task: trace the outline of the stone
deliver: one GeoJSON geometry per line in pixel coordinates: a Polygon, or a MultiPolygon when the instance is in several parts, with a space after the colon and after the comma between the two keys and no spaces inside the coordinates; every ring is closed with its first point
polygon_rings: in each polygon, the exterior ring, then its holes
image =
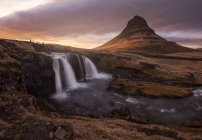
{"type": "Polygon", "coordinates": [[[63,129],[64,128],[58,127],[55,133],[55,137],[56,137],[61,140],[63,140],[64,139],[67,134],[68,136],[68,132],[63,129]]]}
{"type": "Polygon", "coordinates": [[[53,132],[50,132],[49,134],[49,138],[52,139],[53,139],[54,135],[53,132]]]}

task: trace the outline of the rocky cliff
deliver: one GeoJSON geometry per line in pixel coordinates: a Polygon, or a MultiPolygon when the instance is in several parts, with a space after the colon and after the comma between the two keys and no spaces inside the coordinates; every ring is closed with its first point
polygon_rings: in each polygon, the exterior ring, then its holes
{"type": "Polygon", "coordinates": [[[54,74],[52,64],[52,60],[50,56],[44,55],[46,54],[36,52],[34,47],[29,43],[17,41],[7,40],[3,40],[3,38],[0,42],[0,91],[3,92],[7,91],[14,92],[15,92],[23,90],[33,95],[39,95],[41,96],[46,95],[46,96],[54,92],[54,74]]]}

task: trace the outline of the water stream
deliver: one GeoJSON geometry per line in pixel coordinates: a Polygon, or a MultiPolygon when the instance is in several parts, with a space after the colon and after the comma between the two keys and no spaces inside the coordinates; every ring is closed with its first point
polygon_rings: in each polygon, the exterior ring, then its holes
{"type": "MultiPolygon", "coordinates": [[[[113,77],[109,74],[98,73],[97,69],[93,63],[89,58],[82,56],[79,60],[82,66],[83,65],[82,69],[84,69],[82,77],[84,77],[85,81],[82,81],[75,77],[71,76],[67,76],[66,78],[74,79],[73,81],[69,81],[70,83],[67,82],[67,85],[70,90],[62,90],[61,73],[60,74],[61,70],[59,60],[63,59],[64,56],[53,56],[53,65],[55,72],[56,91],[56,95],[61,94],[60,99],[56,98],[56,101],[60,109],[65,112],[74,112],[78,114],[87,115],[93,114],[97,115],[110,114],[112,110],[117,109],[127,109],[135,116],[149,120],[153,122],[160,123],[171,124],[182,123],[191,120],[196,120],[202,118],[202,89],[198,89],[194,90],[194,94],[195,95],[180,99],[170,99],[162,98],[156,99],[144,97],[137,97],[135,98],[126,96],[107,90],[108,84],[113,77]],[[75,89],[73,85],[77,85],[75,89]],[[62,91],[62,95],[60,92],[62,91]]],[[[61,64],[67,66],[65,69],[70,72],[63,75],[69,74],[73,75],[75,68],[71,67],[70,61],[61,64]]],[[[77,58],[78,61],[78,55],[77,58]]]]}

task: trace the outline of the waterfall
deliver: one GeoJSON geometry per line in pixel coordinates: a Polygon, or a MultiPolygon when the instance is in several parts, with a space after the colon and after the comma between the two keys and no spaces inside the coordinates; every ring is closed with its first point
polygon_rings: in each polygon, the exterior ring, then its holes
{"type": "Polygon", "coordinates": [[[66,54],[68,62],[70,63],[73,69],[76,76],[76,79],[79,81],[83,81],[85,78],[85,72],[82,59],[81,56],[82,55],[74,54],[66,54]]]}
{"type": "Polygon", "coordinates": [[[80,87],[85,88],[87,87],[86,84],[77,82],[77,81],[81,81],[83,79],[92,79],[105,78],[109,78],[106,74],[98,73],[97,69],[94,63],[88,58],[84,56],[76,54],[52,54],[53,63],[53,67],[55,74],[55,85],[56,93],[53,97],[58,99],[62,99],[67,97],[66,91],[73,89],[79,88],[80,87]]]}
{"type": "Polygon", "coordinates": [[[84,71],[82,65],[81,60],[78,54],[77,56],[76,54],[77,58],[79,65],[79,66],[81,73],[82,77],[82,81],[84,78],[84,74],[85,76],[84,71]]]}
{"type": "Polygon", "coordinates": [[[55,82],[56,92],[58,93],[62,93],[62,87],[61,78],[60,71],[59,60],[58,59],[54,59],[53,62],[53,66],[55,73],[55,82]]]}
{"type": "Polygon", "coordinates": [[[53,66],[55,74],[55,84],[56,94],[52,97],[59,99],[63,99],[67,97],[67,94],[65,93],[67,90],[76,88],[83,85],[79,85],[79,83],[77,83],[74,72],[72,68],[72,67],[67,60],[67,59],[66,55],[56,54],[54,54],[52,58],[53,58],[53,66]],[[65,87],[63,87],[62,81],[64,81],[65,87]],[[62,73],[62,69],[60,68],[63,68],[63,73],[62,73]],[[61,60],[61,64],[60,66],[60,62],[61,60]],[[64,75],[61,74],[63,74],[64,72],[64,75]]]}
{"type": "Polygon", "coordinates": [[[84,62],[86,74],[86,78],[88,79],[97,78],[98,76],[98,72],[96,67],[92,61],[88,58],[84,56],[83,59],[84,57],[84,62]]]}
{"type": "Polygon", "coordinates": [[[78,84],[76,80],[74,72],[71,65],[69,63],[66,58],[66,56],[62,57],[61,56],[62,64],[63,64],[64,72],[65,78],[64,76],[65,80],[66,88],[71,89],[76,88],[78,84]]]}

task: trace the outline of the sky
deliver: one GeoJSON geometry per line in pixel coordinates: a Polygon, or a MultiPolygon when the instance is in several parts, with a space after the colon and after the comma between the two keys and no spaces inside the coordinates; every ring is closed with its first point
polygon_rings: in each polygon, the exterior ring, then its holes
{"type": "Polygon", "coordinates": [[[188,47],[197,48],[202,47],[202,0],[0,0],[0,38],[6,38],[24,40],[30,40],[48,43],[53,43],[66,45],[70,46],[90,49],[91,48],[97,47],[110,40],[120,33],[126,25],[128,21],[137,15],[144,17],[147,21],[150,27],[154,29],[156,33],[170,41],[174,41],[180,44],[188,47]]]}

